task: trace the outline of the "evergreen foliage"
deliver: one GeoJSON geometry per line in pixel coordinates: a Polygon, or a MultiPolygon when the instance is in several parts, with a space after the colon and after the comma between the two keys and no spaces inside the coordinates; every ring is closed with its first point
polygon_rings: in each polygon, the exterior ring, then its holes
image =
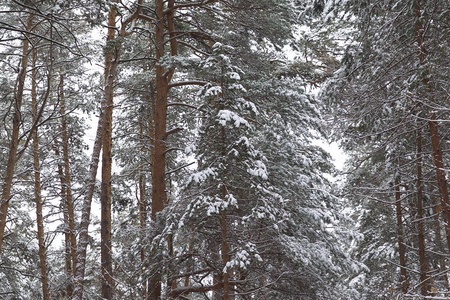
{"type": "Polygon", "coordinates": [[[0,167],[2,194],[0,202],[0,299],[242,299],[442,299],[448,296],[448,256],[450,244],[448,181],[450,18],[448,1],[399,0],[395,1],[315,0],[199,0],[111,1],[10,0],[0,2],[0,167]],[[318,142],[337,141],[349,159],[340,174],[329,155],[318,142]],[[102,183],[96,175],[99,161],[102,165],[102,183]],[[98,134],[91,133],[98,119],[98,134]]]}

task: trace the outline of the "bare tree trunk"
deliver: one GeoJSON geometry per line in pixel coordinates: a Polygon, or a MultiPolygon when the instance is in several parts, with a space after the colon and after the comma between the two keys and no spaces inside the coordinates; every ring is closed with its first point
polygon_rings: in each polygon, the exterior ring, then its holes
{"type": "MultiPolygon", "coordinates": [[[[66,204],[67,202],[65,178],[64,171],[63,162],[60,161],[61,155],[57,144],[54,144],[54,150],[55,154],[58,158],[58,162],[57,166],[58,170],[58,175],[60,180],[61,188],[61,206],[63,210],[64,224],[65,249],[65,266],[66,274],[69,279],[73,276],[72,259],[70,243],[69,216],[68,218],[66,204]]],[[[66,286],[66,293],[68,298],[72,297],[73,293],[73,285],[70,279],[66,286]]]]}
{"type": "Polygon", "coordinates": [[[114,84],[120,53],[120,42],[115,42],[116,10],[112,5],[108,17],[108,25],[107,44],[108,50],[105,60],[105,93],[103,101],[105,102],[103,114],[102,155],[102,171],[101,194],[101,255],[102,287],[102,299],[113,299],[113,279],[112,256],[111,227],[111,185],[112,163],[112,122],[113,108],[114,84]]]}
{"type": "Polygon", "coordinates": [[[73,199],[71,185],[70,165],[69,154],[68,146],[69,142],[67,131],[66,119],[65,114],[64,82],[64,78],[63,74],[60,74],[59,89],[58,93],[61,119],[62,149],[63,155],[64,167],[64,171],[65,197],[68,221],[70,242],[70,250],[72,263],[72,267],[73,275],[75,275],[76,257],[76,247],[77,249],[76,238],[75,225],[74,210],[73,199]]]}
{"type": "Polygon", "coordinates": [[[433,152],[433,159],[436,170],[436,175],[442,209],[442,212],[445,225],[447,244],[448,249],[450,250],[450,216],[449,201],[448,184],[446,177],[446,173],[444,168],[440,137],[439,136],[438,127],[435,114],[430,114],[428,122],[431,137],[431,141],[433,152]]]}
{"type": "MultiPolygon", "coordinates": [[[[146,224],[147,216],[147,206],[145,202],[145,196],[146,190],[144,169],[142,161],[139,175],[138,184],[139,196],[137,197],[139,209],[139,217],[141,233],[144,237],[146,224]]],[[[143,245],[141,245],[140,253],[141,263],[141,275],[145,274],[145,269],[144,265],[145,261],[145,251],[143,245]]],[[[147,281],[143,280],[141,287],[142,299],[145,300],[147,299],[147,281]]],[[[139,125],[140,136],[142,140],[144,131],[143,130],[142,119],[139,125]]],[[[141,147],[141,152],[145,154],[144,147],[141,147]]]]}
{"type": "Polygon", "coordinates": [[[395,193],[397,224],[398,245],[399,247],[400,270],[400,275],[401,273],[400,279],[402,287],[402,291],[405,295],[407,292],[408,284],[408,280],[406,268],[406,248],[404,243],[403,224],[402,210],[401,199],[400,185],[398,175],[396,175],[395,180],[395,193]]]}
{"type": "MultiPolygon", "coordinates": [[[[23,39],[22,48],[22,56],[19,71],[17,78],[17,86],[14,95],[14,105],[13,118],[11,138],[8,157],[7,165],[3,179],[2,193],[0,203],[0,253],[1,253],[4,236],[4,233],[6,225],[7,214],[13,182],[14,171],[17,160],[17,155],[19,140],[19,133],[21,121],[21,110],[23,99],[23,95],[27,70],[29,53],[29,42],[28,38],[23,39]]],[[[31,31],[33,24],[33,15],[29,15],[27,20],[26,31],[31,31]]]]}
{"type": "MultiPolygon", "coordinates": [[[[222,268],[227,270],[223,274],[223,300],[230,300],[230,286],[229,282],[230,272],[227,267],[227,263],[229,262],[229,258],[228,231],[227,214],[225,209],[223,209],[220,216],[221,238],[222,268]]],[[[222,145],[222,154],[223,159],[226,159],[227,144],[226,143],[226,133],[224,128],[222,127],[221,131],[222,145]]],[[[226,201],[227,190],[225,183],[226,182],[222,182],[221,191],[221,195],[222,201],[226,201]]],[[[227,177],[227,171],[226,168],[222,176],[225,181],[227,177]]],[[[225,90],[222,82],[222,91],[225,90]]]]}
{"type": "MultiPolygon", "coordinates": [[[[437,201],[433,201],[433,211],[435,223],[434,225],[435,231],[435,240],[436,246],[439,252],[444,252],[444,249],[442,241],[441,232],[441,226],[439,218],[439,214],[442,209],[441,205],[437,201]]],[[[441,272],[444,283],[444,285],[447,291],[449,290],[448,276],[446,271],[445,255],[440,255],[439,260],[439,269],[441,272]]]]}
{"type": "Polygon", "coordinates": [[[418,128],[417,131],[417,221],[418,235],[419,255],[420,273],[421,289],[421,293],[424,297],[428,295],[428,291],[427,272],[430,271],[426,261],[425,252],[425,242],[423,222],[423,188],[422,167],[423,163],[422,152],[422,137],[421,128],[418,128]]]}
{"type": "Polygon", "coordinates": [[[101,111],[99,118],[96,135],[93,148],[93,151],[90,164],[89,174],[87,180],[87,190],[85,195],[82,209],[82,213],[80,225],[78,246],[77,249],[77,261],[74,282],[73,300],[82,300],[84,279],[85,275],[86,263],[87,247],[89,240],[88,229],[90,222],[90,216],[92,199],[95,188],[96,177],[98,168],[100,154],[102,146],[102,139],[103,129],[102,125],[103,119],[103,114],[101,111]]]}
{"type": "MultiPolygon", "coordinates": [[[[43,296],[43,300],[49,300],[50,298],[48,275],[46,250],[45,241],[45,236],[43,220],[43,205],[42,200],[40,172],[39,151],[39,143],[38,141],[37,126],[32,133],[33,145],[33,155],[34,177],[34,182],[35,192],[37,231],[39,250],[40,267],[43,296]]],[[[31,91],[32,101],[32,108],[33,121],[34,123],[37,115],[37,97],[36,86],[37,78],[35,66],[36,66],[36,58],[37,54],[36,50],[33,50],[32,59],[33,70],[32,71],[32,87],[31,91]]]]}
{"type": "MultiPolygon", "coordinates": [[[[175,4],[175,0],[168,0],[168,9],[171,11],[167,15],[167,28],[169,32],[170,43],[171,55],[176,57],[178,54],[178,45],[176,37],[175,29],[174,16],[174,12],[173,8],[175,4]]],[[[167,239],[168,251],[170,256],[174,256],[173,240],[173,236],[169,235],[167,239]]],[[[177,284],[176,280],[171,281],[166,284],[173,290],[177,288],[177,284]]],[[[167,85],[170,81],[172,76],[173,76],[174,70],[170,70],[170,71],[167,77],[167,85]]],[[[167,109],[167,99],[168,95],[166,95],[166,111],[167,109]]],[[[166,201],[163,205],[167,205],[167,195],[166,197],[166,201]]],[[[170,279],[170,269],[168,276],[170,279]]],[[[167,88],[167,94],[168,92],[168,86],[167,88]]],[[[167,133],[166,136],[167,139],[167,133]]]]}
{"type": "MultiPolygon", "coordinates": [[[[448,190],[448,183],[446,178],[446,174],[443,163],[442,150],[440,145],[440,141],[438,128],[438,124],[436,120],[436,116],[433,112],[428,115],[428,124],[431,140],[434,162],[436,170],[436,178],[438,184],[443,216],[446,231],[447,245],[450,252],[450,207],[449,209],[450,202],[448,190]]],[[[425,39],[422,19],[421,4],[421,0],[415,0],[414,4],[414,8],[416,16],[416,29],[417,44],[419,51],[418,58],[419,56],[419,64],[424,66],[427,53],[426,46],[424,40],[425,39]]],[[[429,83],[429,79],[425,76],[422,81],[428,92],[431,94],[432,88],[429,83]]],[[[427,102],[431,102],[430,100],[426,100],[427,102]]]]}
{"type": "MultiPolygon", "coordinates": [[[[227,264],[229,261],[227,234],[227,228],[226,211],[222,209],[220,217],[221,223],[221,234],[222,242],[221,246],[222,258],[222,262],[223,268],[226,268],[227,264]]],[[[227,270],[223,274],[223,300],[229,300],[230,298],[229,281],[229,271],[227,270]]]]}
{"type": "MultiPolygon", "coordinates": [[[[154,158],[152,168],[152,208],[151,217],[155,222],[157,213],[163,210],[164,205],[167,201],[165,175],[166,161],[165,157],[166,149],[167,111],[168,80],[166,72],[163,66],[156,64],[156,94],[155,105],[153,113],[154,127],[154,158]]],[[[164,55],[165,37],[164,39],[165,27],[164,0],[155,0],[156,8],[156,16],[157,22],[155,26],[156,54],[156,60],[161,59],[164,55]]],[[[161,275],[157,270],[150,280],[149,290],[150,288],[149,300],[159,300],[161,297],[161,275]]]]}

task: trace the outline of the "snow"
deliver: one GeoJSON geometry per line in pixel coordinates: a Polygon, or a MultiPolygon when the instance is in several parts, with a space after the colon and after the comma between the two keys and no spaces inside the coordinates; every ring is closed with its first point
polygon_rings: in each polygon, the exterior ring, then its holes
{"type": "Polygon", "coordinates": [[[236,72],[229,72],[225,75],[229,78],[235,80],[239,80],[241,79],[239,74],[236,72]]]}
{"type": "Polygon", "coordinates": [[[213,168],[207,168],[205,169],[197,172],[193,174],[192,175],[190,181],[194,181],[195,183],[199,183],[203,182],[209,177],[215,177],[217,174],[215,169],[213,168]]]}
{"type": "Polygon", "coordinates": [[[208,97],[220,95],[222,92],[222,90],[220,86],[214,86],[210,88],[205,92],[205,97],[208,97]]]}
{"type": "Polygon", "coordinates": [[[235,113],[229,110],[220,110],[217,115],[219,124],[223,125],[224,127],[230,120],[235,127],[239,127],[241,124],[245,126],[249,127],[249,123],[246,120],[235,113]]]}
{"type": "Polygon", "coordinates": [[[265,180],[269,179],[268,178],[267,170],[265,164],[260,160],[256,160],[255,162],[255,166],[252,168],[248,168],[247,171],[250,174],[254,176],[259,177],[265,180]]]}

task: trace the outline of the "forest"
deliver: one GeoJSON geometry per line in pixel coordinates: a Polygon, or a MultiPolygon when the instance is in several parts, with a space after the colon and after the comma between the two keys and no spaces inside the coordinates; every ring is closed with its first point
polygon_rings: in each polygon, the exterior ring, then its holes
{"type": "Polygon", "coordinates": [[[0,299],[64,299],[309,300],[365,300],[450,299],[450,204],[447,175],[450,171],[450,1],[444,0],[0,0],[0,299]],[[336,156],[346,160],[342,167],[336,165],[336,156]],[[330,143],[340,147],[330,152],[330,143]]]}

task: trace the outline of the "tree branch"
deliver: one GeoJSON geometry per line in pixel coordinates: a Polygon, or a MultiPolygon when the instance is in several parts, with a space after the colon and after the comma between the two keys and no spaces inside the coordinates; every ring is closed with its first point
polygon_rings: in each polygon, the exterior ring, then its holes
{"type": "Polygon", "coordinates": [[[175,87],[190,85],[196,85],[203,86],[207,84],[207,82],[201,81],[186,81],[182,82],[175,82],[168,85],[168,87],[169,89],[175,87]]]}

